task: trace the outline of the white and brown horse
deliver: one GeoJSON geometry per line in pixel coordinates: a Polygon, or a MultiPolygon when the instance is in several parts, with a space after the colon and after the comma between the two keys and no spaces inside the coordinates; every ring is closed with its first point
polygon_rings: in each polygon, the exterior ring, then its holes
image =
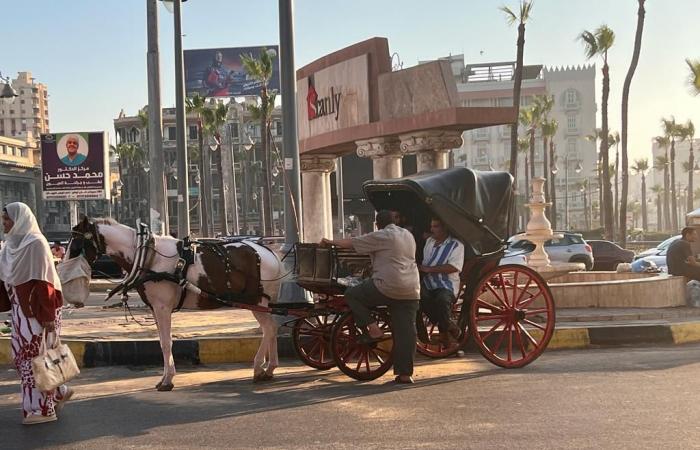
{"type": "MultiPolygon", "coordinates": [[[[224,264],[210,253],[195,253],[193,262],[183,275],[186,280],[206,292],[213,292],[214,287],[224,284],[231,293],[249,292],[251,274],[255,282],[255,295],[244,298],[243,303],[263,307],[277,298],[280,282],[292,271],[285,267],[278,248],[272,250],[253,241],[238,242],[225,245],[228,250],[230,246],[247,246],[255,251],[259,257],[249,261],[240,261],[236,270],[224,271],[224,264]],[[262,292],[258,289],[262,284],[262,292]]],[[[171,318],[173,312],[179,305],[184,309],[210,309],[224,306],[221,302],[213,300],[210,296],[187,290],[181,302],[182,286],[171,281],[149,281],[138,287],[139,293],[152,309],[158,329],[160,344],[164,361],[164,374],[156,388],[161,391],[171,390],[176,372],[172,351],[171,318]]],[[[85,219],[74,228],[67,259],[84,256],[90,265],[101,254],[107,254],[127,272],[131,271],[137,255],[137,231],[110,219],[85,219]]],[[[253,315],[261,326],[263,337],[254,359],[254,381],[270,380],[278,363],[277,338],[278,326],[270,313],[252,310],[253,315]]],[[[146,269],[156,273],[175,273],[180,256],[178,249],[178,239],[166,236],[154,236],[148,244],[150,253],[146,269]]]]}

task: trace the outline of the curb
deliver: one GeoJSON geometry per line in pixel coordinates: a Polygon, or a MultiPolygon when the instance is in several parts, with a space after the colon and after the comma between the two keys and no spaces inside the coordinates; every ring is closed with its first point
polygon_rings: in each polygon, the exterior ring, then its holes
{"type": "MultiPolygon", "coordinates": [[[[629,346],[643,344],[675,345],[696,342],[700,342],[700,321],[653,325],[626,325],[556,329],[546,350],[582,349],[600,347],[629,346]]],[[[81,367],[91,367],[120,365],[137,366],[156,366],[162,364],[163,360],[159,342],[155,340],[126,340],[92,341],[72,339],[61,339],[64,343],[68,344],[81,367]]],[[[173,356],[176,364],[212,364],[252,362],[262,337],[202,337],[193,339],[173,340],[173,356]]],[[[278,336],[278,351],[280,357],[297,357],[290,335],[278,336]]],[[[0,342],[0,364],[11,364],[10,337],[1,337],[0,342]]],[[[474,351],[473,345],[469,345],[467,351],[474,351]]]]}

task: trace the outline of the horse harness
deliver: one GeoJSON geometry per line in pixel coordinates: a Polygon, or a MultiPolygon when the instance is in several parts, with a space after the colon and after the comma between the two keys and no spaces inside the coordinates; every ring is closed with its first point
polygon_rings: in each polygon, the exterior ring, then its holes
{"type": "Polygon", "coordinates": [[[227,239],[192,240],[187,237],[177,242],[177,260],[174,272],[157,272],[150,269],[157,252],[155,248],[155,240],[148,226],[139,222],[137,234],[137,247],[133,265],[129,273],[115,289],[111,291],[105,301],[121,292],[123,303],[128,299],[128,292],[136,288],[143,300],[152,310],[152,306],[145,295],[141,295],[140,289],[146,282],[155,282],[166,281],[174,283],[181,287],[181,291],[178,303],[173,312],[180,311],[186,298],[187,290],[225,306],[235,306],[236,303],[248,301],[255,298],[264,297],[270,299],[264,292],[258,276],[258,285],[254,292],[240,294],[231,292],[230,275],[237,270],[233,265],[231,259],[227,254],[226,245],[233,243],[242,243],[252,250],[256,257],[257,273],[260,274],[260,256],[249,244],[251,237],[238,237],[227,239]],[[186,279],[190,268],[195,262],[195,254],[201,251],[210,250],[223,265],[224,273],[228,290],[222,293],[213,293],[205,291],[186,279]]]}

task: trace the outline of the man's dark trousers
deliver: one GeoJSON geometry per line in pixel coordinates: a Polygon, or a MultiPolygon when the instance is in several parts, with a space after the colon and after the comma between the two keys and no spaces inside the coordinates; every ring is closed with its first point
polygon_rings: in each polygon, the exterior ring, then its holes
{"type": "Polygon", "coordinates": [[[412,375],[416,344],[416,334],[415,319],[419,304],[419,300],[398,300],[387,297],[378,290],[372,280],[368,279],[356,286],[348,288],[345,292],[345,299],[352,311],[357,326],[363,328],[374,321],[371,316],[372,308],[379,306],[388,306],[391,320],[393,343],[394,375],[412,375]]]}
{"type": "Polygon", "coordinates": [[[444,333],[448,332],[451,315],[452,305],[455,299],[453,291],[445,288],[441,288],[430,290],[422,286],[421,293],[420,308],[428,317],[433,324],[437,324],[440,332],[444,333]]]}

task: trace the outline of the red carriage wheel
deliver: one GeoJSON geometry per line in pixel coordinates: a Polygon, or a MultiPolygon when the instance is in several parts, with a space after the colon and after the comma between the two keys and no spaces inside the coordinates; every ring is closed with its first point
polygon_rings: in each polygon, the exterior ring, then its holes
{"type": "MultiPolygon", "coordinates": [[[[432,358],[442,358],[450,356],[456,353],[459,349],[463,348],[468,340],[469,336],[468,330],[464,330],[458,341],[448,346],[438,343],[439,331],[437,325],[432,323],[425,313],[420,312],[423,323],[426,328],[429,340],[437,343],[423,343],[418,339],[416,349],[422,355],[432,358]]],[[[459,323],[459,319],[463,303],[463,299],[459,299],[453,306],[452,311],[452,319],[455,323],[459,323]]]]}
{"type": "Polygon", "coordinates": [[[373,380],[385,374],[393,364],[392,352],[393,346],[393,341],[391,337],[391,328],[388,316],[385,312],[375,311],[373,317],[387,337],[377,342],[370,344],[361,344],[357,340],[361,333],[357,327],[351,313],[346,313],[339,318],[332,332],[331,346],[333,350],[333,357],[336,364],[341,371],[350,377],[362,381],[373,380]]]}
{"type": "Polygon", "coordinates": [[[540,356],[547,346],[553,334],[555,323],[555,309],[552,294],[547,284],[539,274],[529,267],[518,265],[506,265],[495,268],[482,278],[474,291],[474,296],[470,309],[469,323],[476,344],[483,356],[491,362],[505,368],[516,368],[525,366],[540,356]]]}
{"type": "Polygon", "coordinates": [[[318,314],[296,320],[292,332],[293,345],[298,356],[307,366],[321,370],[328,370],[335,366],[331,349],[331,331],[339,316],[335,314],[318,314]]]}

